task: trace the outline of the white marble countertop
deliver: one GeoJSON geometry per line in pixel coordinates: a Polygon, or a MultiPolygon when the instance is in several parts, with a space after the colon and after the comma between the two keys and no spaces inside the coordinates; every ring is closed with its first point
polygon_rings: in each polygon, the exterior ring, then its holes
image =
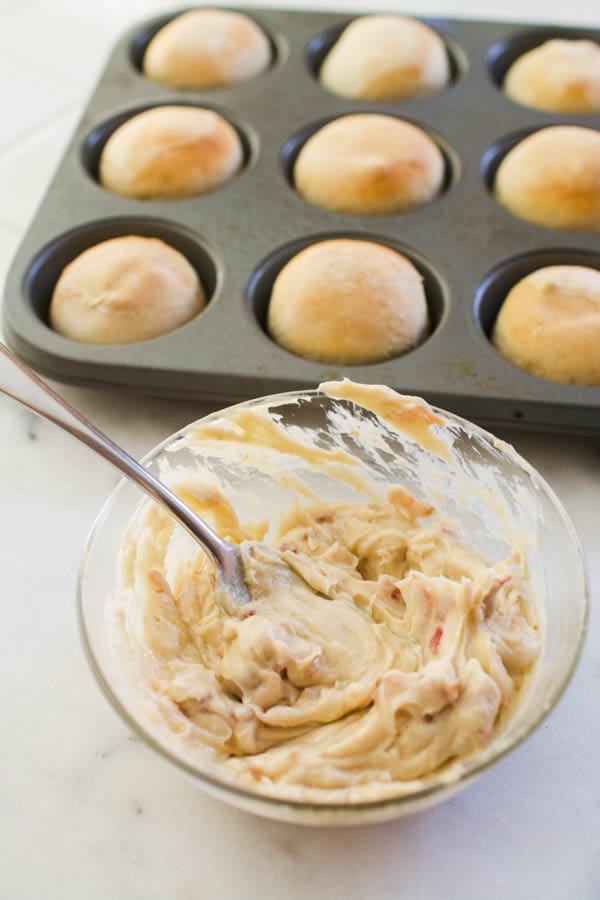
{"type": "MultiPolygon", "coordinates": [[[[75,581],[85,536],[97,510],[117,479],[107,467],[54,428],[4,399],[0,400],[1,567],[0,732],[0,900],[53,900],[265,898],[415,898],[595,900],[600,896],[600,711],[600,625],[592,607],[586,644],[576,675],[556,710],[524,745],[458,797],[433,810],[385,825],[345,830],[313,830],[256,819],[209,798],[135,739],[102,697],[86,665],[75,623],[75,581]]],[[[169,8],[169,4],[144,0],[0,0],[0,282],[112,43],[127,24],[169,8]]],[[[587,555],[593,606],[600,589],[600,441],[503,433],[550,481],[572,517],[587,555]]],[[[119,392],[59,388],[95,422],[138,456],[204,410],[199,403],[130,399],[119,392]]],[[[596,1],[523,0],[411,0],[413,13],[597,24],[600,18],[596,1]]],[[[327,1],[327,8],[349,9],[352,3],[327,1]]],[[[397,11],[397,4],[378,0],[377,8],[397,11]]]]}

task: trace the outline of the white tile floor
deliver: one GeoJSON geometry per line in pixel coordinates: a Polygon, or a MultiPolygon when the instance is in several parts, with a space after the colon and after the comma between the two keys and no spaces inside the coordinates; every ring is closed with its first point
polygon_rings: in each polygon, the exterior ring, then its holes
{"type": "Polygon", "coordinates": [[[1,130],[1,147],[4,149],[14,144],[18,139],[42,126],[73,103],[77,98],[77,92],[69,85],[60,85],[37,70],[24,64],[11,60],[0,49],[0,109],[3,110],[1,130]]]}
{"type": "Polygon", "coordinates": [[[0,181],[1,219],[9,225],[24,229],[32,217],[63,152],[69,136],[76,124],[79,114],[79,104],[72,101],[70,105],[39,127],[34,129],[0,153],[0,181]]]}
{"type": "Polygon", "coordinates": [[[35,1],[33,0],[0,0],[0,14],[12,10],[16,8],[21,8],[35,1]]]}
{"type": "Polygon", "coordinates": [[[0,221],[0,285],[3,285],[7,273],[13,256],[20,240],[20,229],[11,224],[0,221]]]}
{"type": "Polygon", "coordinates": [[[91,85],[103,60],[99,47],[106,53],[109,49],[112,40],[133,4],[123,2],[120,16],[112,14],[111,7],[117,8],[117,4],[110,2],[78,2],[74,0],[54,0],[50,3],[43,0],[34,0],[10,8],[3,18],[0,30],[0,52],[7,52],[27,67],[34,65],[37,70],[43,71],[56,82],[78,87],[91,85]]]}

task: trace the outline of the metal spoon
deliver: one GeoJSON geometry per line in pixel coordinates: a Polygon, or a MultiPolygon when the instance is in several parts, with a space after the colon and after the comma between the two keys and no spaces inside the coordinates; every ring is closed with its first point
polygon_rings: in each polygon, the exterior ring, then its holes
{"type": "Polygon", "coordinates": [[[198,541],[214,562],[220,581],[218,594],[223,605],[235,608],[250,600],[250,593],[245,580],[243,561],[239,548],[220,538],[212,528],[198,516],[167,487],[125,451],[93,425],[39,378],[4,345],[0,342],[0,391],[61,428],[82,442],[110,463],[174,516],[190,535],[198,541]]]}

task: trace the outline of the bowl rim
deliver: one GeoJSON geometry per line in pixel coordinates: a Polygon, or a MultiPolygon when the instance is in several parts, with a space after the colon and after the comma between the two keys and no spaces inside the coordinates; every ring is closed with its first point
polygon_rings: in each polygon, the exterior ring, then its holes
{"type": "MultiPolygon", "coordinates": [[[[179,769],[218,792],[232,794],[245,801],[253,801],[265,807],[290,808],[303,812],[339,813],[344,810],[349,815],[417,803],[439,795],[440,802],[446,790],[466,785],[523,743],[549,715],[563,695],[572,678],[579,661],[587,632],[589,613],[589,581],[584,554],[573,524],[561,501],[542,475],[508,443],[472,422],[444,409],[428,404],[434,413],[441,416],[445,424],[460,425],[472,434],[489,442],[506,454],[542,488],[553,504],[570,538],[578,560],[583,603],[578,630],[578,638],[564,677],[544,705],[507,741],[498,740],[498,749],[492,752],[495,739],[480,753],[455,762],[460,768],[458,778],[443,778],[448,769],[443,767],[424,788],[374,800],[357,802],[305,800],[280,797],[243,787],[229,780],[201,770],[167,748],[131,714],[113,690],[95,654],[87,628],[84,603],[86,565],[95,539],[128,479],[122,478],[112,490],[93,521],[85,543],[77,580],[77,615],[80,637],[88,664],[103,694],[128,727],[154,751],[179,769]]],[[[192,427],[218,418],[235,409],[259,406],[278,406],[301,399],[327,396],[317,388],[279,393],[244,401],[216,410],[189,423],[168,436],[139,460],[145,467],[192,427]]]]}

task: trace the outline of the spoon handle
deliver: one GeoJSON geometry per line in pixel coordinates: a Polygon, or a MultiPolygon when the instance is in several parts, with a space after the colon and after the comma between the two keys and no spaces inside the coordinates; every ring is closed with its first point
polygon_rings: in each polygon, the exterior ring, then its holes
{"type": "Polygon", "coordinates": [[[39,378],[4,345],[0,342],[0,391],[61,428],[92,449],[134,482],[157,502],[173,514],[192,536],[201,541],[214,562],[221,567],[231,565],[232,547],[224,541],[201,519],[192,512],[175,494],[125,451],[92,424],[39,378]]]}

